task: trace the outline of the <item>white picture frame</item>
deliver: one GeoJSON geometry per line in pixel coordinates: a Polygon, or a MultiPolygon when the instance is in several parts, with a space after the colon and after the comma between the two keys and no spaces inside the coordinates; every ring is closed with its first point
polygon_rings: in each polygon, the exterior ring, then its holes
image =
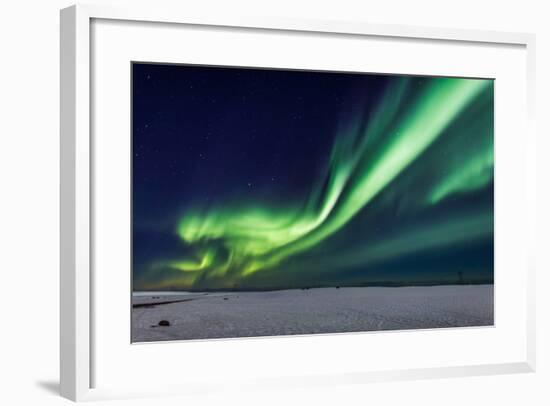
{"type": "MultiPolygon", "coordinates": [[[[77,5],[61,10],[61,240],[60,311],[61,395],[75,401],[99,398],[149,395],[156,390],[139,390],[94,388],[94,377],[91,371],[94,367],[95,355],[93,342],[94,319],[92,315],[94,286],[93,269],[93,187],[91,113],[92,80],[91,71],[92,58],[91,27],[94,20],[179,24],[206,27],[246,28],[252,30],[271,30],[288,32],[312,32],[322,35],[342,34],[386,38],[404,38],[414,40],[431,40],[468,45],[478,43],[512,45],[525,47],[526,63],[526,106],[527,114],[524,131],[526,161],[525,184],[526,208],[530,211],[527,241],[534,242],[535,190],[534,178],[535,135],[533,130],[534,94],[534,56],[535,38],[533,34],[497,32],[329,21],[284,19],[280,18],[255,18],[229,19],[222,16],[192,17],[184,7],[169,10],[152,7],[113,8],[102,6],[77,5]]],[[[489,363],[396,369],[373,371],[350,370],[346,373],[313,375],[305,375],[299,379],[292,376],[262,381],[266,386],[354,382],[493,374],[535,371],[535,261],[529,251],[524,270],[526,279],[525,328],[525,356],[520,360],[489,363]]],[[[169,388],[159,387],[155,393],[169,392],[179,394],[197,390],[197,386],[192,387],[182,384],[169,388]]]]}

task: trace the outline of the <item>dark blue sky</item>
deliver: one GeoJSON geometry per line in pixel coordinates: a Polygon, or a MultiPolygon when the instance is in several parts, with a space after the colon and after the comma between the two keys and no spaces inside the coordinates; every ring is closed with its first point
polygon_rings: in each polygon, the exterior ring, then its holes
{"type": "MultiPolygon", "coordinates": [[[[381,236],[398,241],[401,232],[410,234],[413,228],[421,230],[424,223],[434,228],[431,219],[445,221],[454,216],[473,216],[481,210],[492,213],[492,181],[447,199],[434,206],[420,208],[407,203],[411,195],[427,192],[439,179],[433,172],[450,173],[459,169],[441,164],[441,153],[470,154],[467,124],[484,112],[478,128],[492,138],[492,96],[476,99],[449,125],[448,134],[441,137],[387,187],[340,231],[308,250],[250,276],[238,277],[240,265],[228,265],[233,243],[239,236],[203,236],[200,241],[185,241],[177,233],[179,221],[195,209],[208,213],[250,204],[272,208],[303,205],[317,185],[320,196],[327,192],[319,179],[328,173],[335,146],[346,129],[359,133],[367,132],[380,114],[381,103],[398,80],[395,76],[299,71],[231,68],[133,63],[132,121],[133,137],[133,262],[134,282],[138,288],[219,288],[227,286],[211,276],[227,266],[227,278],[245,287],[270,288],[323,284],[400,283],[443,282],[456,281],[459,269],[473,281],[492,281],[492,232],[468,242],[460,233],[461,242],[412,252],[401,248],[400,254],[372,264],[359,262],[318,272],[319,266],[306,265],[328,251],[333,256],[344,255],[354,245],[356,254],[381,236]],[[198,271],[189,283],[189,270],[176,269],[175,263],[204,260],[209,252],[215,259],[212,265],[198,271]]],[[[405,121],[407,112],[416,106],[426,87],[426,77],[409,78],[395,111],[396,120],[405,121]]],[[[393,134],[373,140],[373,153],[365,153],[364,160],[375,159],[393,134]]],[[[224,216],[211,215],[222,225],[224,216]]]]}

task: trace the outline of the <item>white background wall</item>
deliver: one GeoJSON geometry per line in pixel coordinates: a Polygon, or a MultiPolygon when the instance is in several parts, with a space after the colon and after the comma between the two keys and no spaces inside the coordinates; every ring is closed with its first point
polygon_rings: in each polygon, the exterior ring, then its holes
{"type": "MultiPolygon", "coordinates": [[[[69,403],[57,396],[58,372],[58,334],[59,146],[59,78],[59,25],[58,10],[71,4],[70,0],[15,0],[1,3],[0,14],[0,328],[0,397],[3,404],[52,405],[69,403]]],[[[550,284],[548,255],[542,257],[548,250],[549,208],[548,177],[550,162],[546,156],[550,143],[545,135],[550,134],[548,120],[550,85],[546,72],[550,72],[550,26],[544,1],[418,0],[365,0],[361,1],[341,0],[329,2],[298,0],[247,1],[243,0],[222,1],[197,0],[188,2],[193,14],[213,11],[235,15],[259,15],[365,21],[372,22],[532,32],[537,34],[537,82],[539,193],[538,264],[538,372],[531,374],[313,388],[301,388],[273,393],[259,392],[174,398],[116,401],[120,405],[170,405],[174,404],[217,405],[342,404],[383,404],[462,405],[466,404],[537,405],[550,404],[550,357],[547,346],[550,330],[550,300],[545,289],[550,284]]],[[[95,0],[95,3],[120,4],[128,1],[95,0]]],[[[155,5],[162,7],[170,2],[166,0],[155,0],[155,5]]]]}

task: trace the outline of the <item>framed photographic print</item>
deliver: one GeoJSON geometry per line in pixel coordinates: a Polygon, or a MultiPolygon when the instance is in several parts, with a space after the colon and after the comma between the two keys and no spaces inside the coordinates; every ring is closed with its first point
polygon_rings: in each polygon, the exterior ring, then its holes
{"type": "Polygon", "coordinates": [[[314,384],[531,371],[534,367],[534,262],[531,255],[534,217],[532,102],[534,39],[531,35],[317,21],[194,19],[179,12],[159,15],[152,10],[75,6],[62,11],[61,154],[62,158],[61,371],[62,395],[75,400],[170,393],[194,393],[225,385],[274,387],[287,384],[314,384]],[[208,368],[208,360],[215,360],[219,368],[208,368]]]}

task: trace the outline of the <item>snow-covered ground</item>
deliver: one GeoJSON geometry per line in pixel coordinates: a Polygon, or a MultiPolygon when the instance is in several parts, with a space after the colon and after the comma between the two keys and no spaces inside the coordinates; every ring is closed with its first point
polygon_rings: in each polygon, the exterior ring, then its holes
{"type": "Polygon", "coordinates": [[[493,325],[493,285],[463,285],[461,286],[328,288],[259,292],[173,293],[165,294],[161,292],[133,295],[132,324],[132,342],[262,336],[389,330],[493,325]],[[169,321],[170,326],[158,326],[161,320],[169,321]]]}

